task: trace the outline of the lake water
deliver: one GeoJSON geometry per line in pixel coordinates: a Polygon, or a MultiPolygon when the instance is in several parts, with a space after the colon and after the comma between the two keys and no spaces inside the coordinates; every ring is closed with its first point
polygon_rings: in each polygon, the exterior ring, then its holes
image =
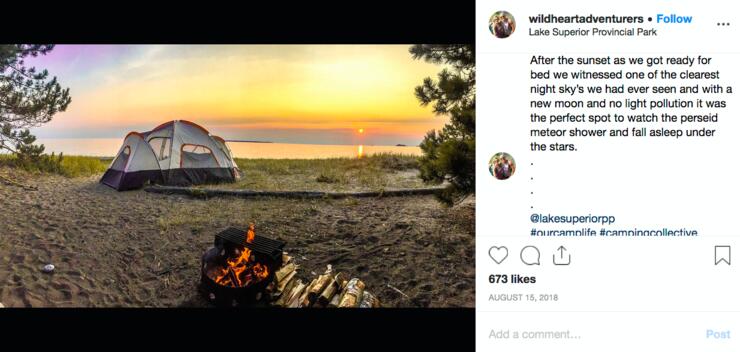
{"type": "MultiPolygon", "coordinates": [[[[421,155],[420,147],[414,146],[329,145],[270,143],[227,142],[235,158],[301,159],[327,158],[340,157],[357,157],[361,155],[365,156],[380,153],[396,153],[414,155],[421,155]]],[[[100,139],[40,139],[36,142],[46,145],[45,152],[49,153],[53,152],[58,153],[62,152],[68,155],[79,155],[109,157],[114,156],[122,144],[122,138],[102,138],[100,139]]]]}

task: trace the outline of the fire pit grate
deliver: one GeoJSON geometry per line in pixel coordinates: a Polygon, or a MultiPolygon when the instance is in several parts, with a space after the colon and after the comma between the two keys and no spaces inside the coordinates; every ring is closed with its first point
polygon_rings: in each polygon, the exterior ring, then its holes
{"type": "Polygon", "coordinates": [[[201,261],[201,289],[203,293],[209,300],[218,305],[234,306],[239,305],[251,305],[260,301],[261,293],[274,279],[275,273],[283,264],[283,249],[287,243],[255,234],[253,224],[247,231],[233,227],[228,228],[215,235],[214,242],[214,247],[205,252],[201,261]]]}
{"type": "Polygon", "coordinates": [[[283,249],[286,244],[287,243],[255,234],[254,239],[251,243],[247,242],[245,234],[247,231],[233,227],[230,227],[217,234],[214,243],[215,248],[223,246],[225,242],[240,246],[244,246],[255,252],[269,257],[271,261],[281,261],[283,249]]]}

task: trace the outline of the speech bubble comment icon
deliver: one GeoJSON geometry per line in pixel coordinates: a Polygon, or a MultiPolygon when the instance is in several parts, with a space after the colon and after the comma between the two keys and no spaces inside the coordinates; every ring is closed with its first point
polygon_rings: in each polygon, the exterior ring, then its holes
{"type": "Polygon", "coordinates": [[[527,265],[540,265],[540,253],[537,247],[533,246],[525,246],[520,253],[520,257],[523,263],[527,265]]]}

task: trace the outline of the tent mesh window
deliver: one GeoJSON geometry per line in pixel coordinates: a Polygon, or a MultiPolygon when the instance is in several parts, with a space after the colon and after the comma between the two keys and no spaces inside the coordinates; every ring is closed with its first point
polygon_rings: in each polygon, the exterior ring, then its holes
{"type": "Polygon", "coordinates": [[[171,145],[171,138],[165,137],[153,137],[148,141],[158,160],[160,161],[165,160],[170,157],[171,145]]]}
{"type": "Polygon", "coordinates": [[[200,145],[184,144],[181,149],[181,168],[218,168],[220,167],[212,151],[207,147],[200,145]]]}
{"type": "Polygon", "coordinates": [[[111,169],[120,171],[124,170],[130,155],[130,147],[126,146],[116,158],[112,164],[111,169]]]}

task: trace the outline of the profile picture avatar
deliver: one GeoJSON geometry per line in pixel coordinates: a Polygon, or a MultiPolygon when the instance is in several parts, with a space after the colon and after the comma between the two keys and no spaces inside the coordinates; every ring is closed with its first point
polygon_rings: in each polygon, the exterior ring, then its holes
{"type": "Polygon", "coordinates": [[[512,176],[515,171],[516,167],[515,161],[511,155],[503,152],[499,152],[494,155],[489,161],[489,172],[495,177],[500,180],[505,180],[512,176]]]}
{"type": "Polygon", "coordinates": [[[490,17],[489,22],[489,28],[490,32],[498,38],[506,38],[510,36],[515,31],[516,25],[513,15],[506,11],[497,11],[490,17]]]}

